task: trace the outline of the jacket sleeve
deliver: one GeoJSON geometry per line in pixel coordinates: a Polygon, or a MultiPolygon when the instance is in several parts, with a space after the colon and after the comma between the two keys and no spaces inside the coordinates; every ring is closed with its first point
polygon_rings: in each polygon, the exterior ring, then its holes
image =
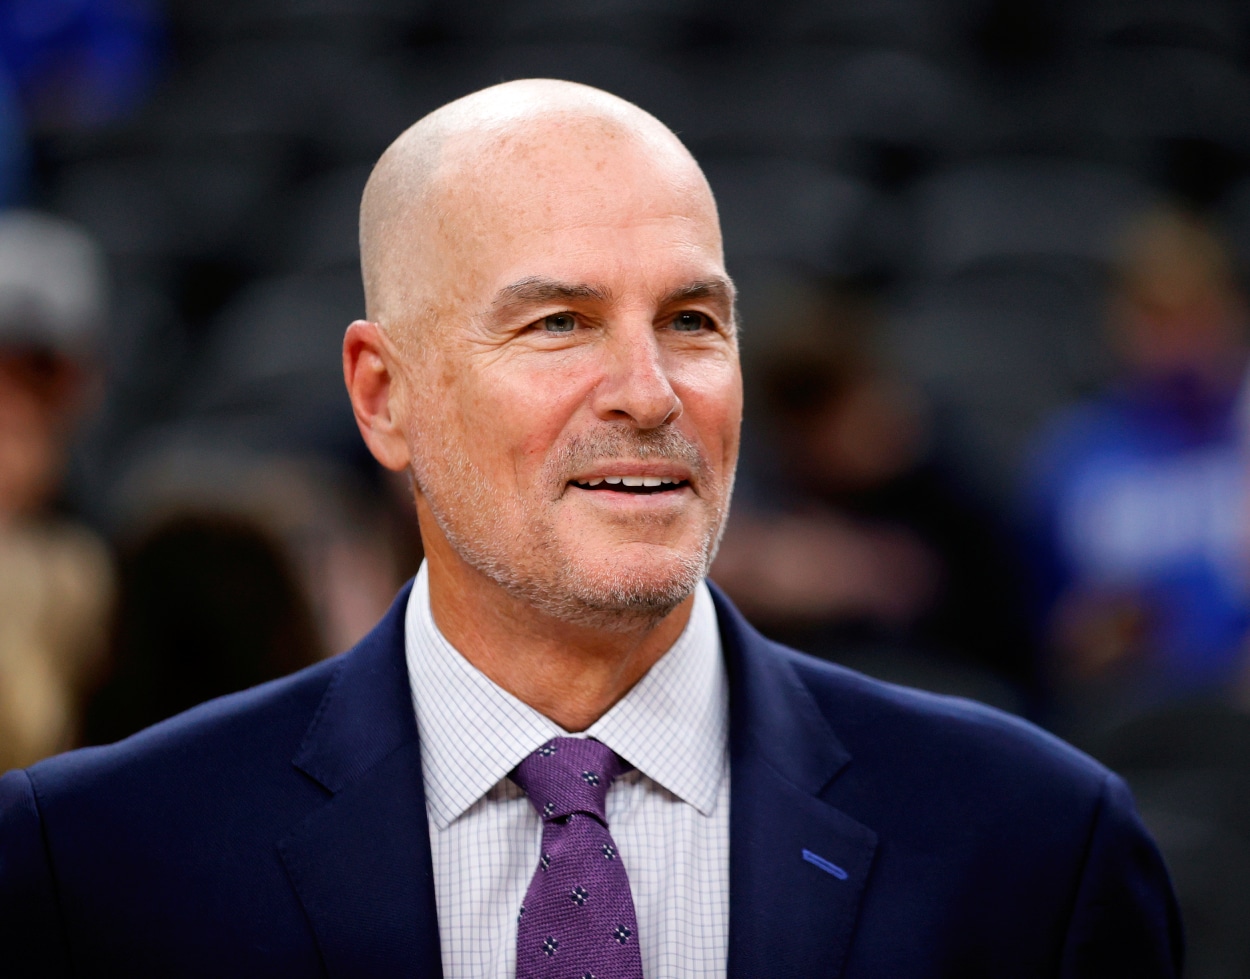
{"type": "Polygon", "coordinates": [[[54,879],[49,862],[37,800],[30,778],[24,771],[12,771],[0,778],[0,973],[11,979],[31,977],[67,977],[71,974],[54,879]]]}
{"type": "Polygon", "coordinates": [[[1168,874],[1158,850],[1138,818],[1129,789],[1117,775],[1106,776],[1092,829],[1063,951],[1062,979],[1110,979],[1127,976],[1136,979],[1175,979],[1181,975],[1184,948],[1181,920],[1168,874]]]}

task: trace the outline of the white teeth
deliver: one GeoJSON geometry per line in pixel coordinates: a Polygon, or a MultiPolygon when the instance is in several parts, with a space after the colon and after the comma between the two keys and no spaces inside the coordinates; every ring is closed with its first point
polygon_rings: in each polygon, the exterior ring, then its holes
{"type": "Polygon", "coordinates": [[[603,483],[611,485],[623,485],[631,487],[642,487],[653,488],[663,486],[677,485],[682,482],[679,478],[658,476],[607,476],[576,480],[577,485],[587,488],[595,487],[603,483]]]}

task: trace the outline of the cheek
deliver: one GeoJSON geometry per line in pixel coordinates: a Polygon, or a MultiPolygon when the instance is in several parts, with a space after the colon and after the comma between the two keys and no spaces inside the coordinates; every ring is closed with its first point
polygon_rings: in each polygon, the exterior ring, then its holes
{"type": "Polygon", "coordinates": [[[577,371],[553,369],[538,370],[506,370],[482,372],[472,384],[462,384],[457,401],[461,424],[470,445],[476,448],[475,454],[495,467],[510,467],[518,474],[538,469],[546,460],[553,445],[558,441],[583,398],[577,371]]]}
{"type": "Polygon", "coordinates": [[[740,372],[736,364],[727,362],[722,364],[694,366],[682,372],[675,384],[691,425],[709,451],[720,456],[723,461],[732,462],[736,457],[743,406],[743,392],[740,372]]]}

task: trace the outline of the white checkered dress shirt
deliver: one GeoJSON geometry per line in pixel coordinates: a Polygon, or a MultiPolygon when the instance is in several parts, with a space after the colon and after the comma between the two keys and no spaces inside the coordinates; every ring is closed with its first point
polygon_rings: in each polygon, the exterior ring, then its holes
{"type": "MultiPolygon", "coordinates": [[[[607,795],[608,824],[628,874],[637,914],[640,952],[647,979],[684,979],[726,976],[729,905],[729,831],[728,690],[715,611],[708,588],[700,584],[689,624],[671,649],[627,695],[586,731],[636,767],[615,782],[607,795]]],[[[525,795],[506,775],[524,758],[552,737],[569,735],[557,724],[508,693],[468,663],[440,633],[431,615],[427,569],[421,566],[406,610],[406,656],[420,736],[444,976],[448,979],[514,979],[517,915],[541,854],[542,823],[525,795]]]]}

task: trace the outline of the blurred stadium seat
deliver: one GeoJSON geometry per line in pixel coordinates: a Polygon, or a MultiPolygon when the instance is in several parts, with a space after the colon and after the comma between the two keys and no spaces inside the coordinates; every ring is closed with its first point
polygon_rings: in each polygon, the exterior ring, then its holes
{"type": "Polygon", "coordinates": [[[1159,140],[1198,137],[1229,149],[1245,158],[1250,151],[1250,79],[1237,61],[1200,50],[1153,43],[1109,47],[1097,53],[1097,88],[1090,92],[1097,125],[1108,141],[1119,146],[1121,154],[1137,156],[1135,164],[1148,173],[1159,164],[1159,140]]]}
{"type": "Polygon", "coordinates": [[[801,264],[819,271],[836,272],[853,260],[852,245],[864,219],[873,192],[867,186],[817,165],[789,159],[749,159],[709,159],[704,167],[720,206],[727,259],[731,267],[769,260],[801,264]]]}
{"type": "Polygon", "coordinates": [[[238,246],[251,232],[251,219],[258,209],[286,184],[282,156],[268,147],[258,146],[249,151],[234,151],[220,146],[216,152],[187,154],[151,153],[84,161],[63,171],[54,201],[57,210],[90,228],[112,256],[148,259],[158,264],[212,257],[234,258],[238,246]]]}
{"type": "Polygon", "coordinates": [[[922,384],[965,442],[966,462],[979,484],[1001,500],[1011,497],[1026,439],[1049,414],[1105,377],[1109,361],[1102,342],[1103,280],[1095,268],[1072,265],[1066,267],[1042,266],[985,267],[920,285],[900,300],[889,338],[894,357],[908,375],[922,384]]]}
{"type": "Polygon", "coordinates": [[[532,0],[526,3],[513,3],[496,0],[455,0],[442,5],[442,22],[453,35],[504,41],[580,42],[609,40],[618,43],[658,46],[684,40],[687,27],[699,12],[701,0],[532,0]]]}
{"type": "Polygon", "coordinates": [[[174,29],[189,46],[208,46],[247,36],[271,36],[313,38],[374,48],[403,43],[411,32],[418,32],[437,17],[437,4],[431,0],[178,0],[170,5],[174,29]]]}
{"type": "Polygon", "coordinates": [[[1246,40],[1245,32],[1249,22],[1244,5],[1226,0],[1189,0],[1179,3],[1168,0],[1087,0],[1073,6],[1075,23],[1083,35],[1091,40],[1120,45],[1156,44],[1212,51],[1238,57],[1246,40]]]}
{"type": "Polygon", "coordinates": [[[260,263],[278,273],[321,270],[358,272],[359,253],[357,227],[360,200],[371,166],[357,164],[320,173],[301,182],[269,202],[269,217],[258,231],[256,242],[260,263]]]}
{"type": "Polygon", "coordinates": [[[1250,975],[1250,934],[1244,926],[1250,915],[1250,715],[1223,704],[1193,703],[1125,721],[1094,737],[1088,747],[1100,759],[1127,778],[1145,820],[1165,854],[1185,915],[1188,951],[1186,975],[1193,977],[1228,977],[1250,975]]]}
{"type": "Polygon", "coordinates": [[[364,307],[358,269],[350,267],[336,271],[321,270],[253,283],[223,310],[213,325],[211,339],[192,378],[185,407],[187,414],[210,428],[227,430],[240,442],[258,451],[302,450],[348,460],[358,454],[358,436],[350,405],[342,388],[341,342],[347,324],[363,315],[364,307]]]}
{"type": "Polygon", "coordinates": [[[768,13],[775,36],[786,41],[822,41],[851,46],[868,46],[896,44],[915,50],[940,51],[952,41],[950,5],[927,3],[922,0],[849,0],[839,3],[831,3],[820,0],[793,0],[768,13]]]}
{"type": "Polygon", "coordinates": [[[699,155],[753,155],[803,157],[826,163],[835,157],[846,131],[848,109],[840,96],[840,83],[847,52],[833,45],[801,44],[782,47],[737,45],[696,50],[686,60],[699,110],[680,134],[699,155]]]}
{"type": "Polygon", "coordinates": [[[1106,265],[1115,240],[1128,220],[1150,204],[1154,196],[1149,186],[1132,174],[1076,160],[1028,157],[982,161],[939,173],[916,189],[920,230],[919,251],[921,275],[941,277],[988,266],[1055,261],[1106,265]]]}

